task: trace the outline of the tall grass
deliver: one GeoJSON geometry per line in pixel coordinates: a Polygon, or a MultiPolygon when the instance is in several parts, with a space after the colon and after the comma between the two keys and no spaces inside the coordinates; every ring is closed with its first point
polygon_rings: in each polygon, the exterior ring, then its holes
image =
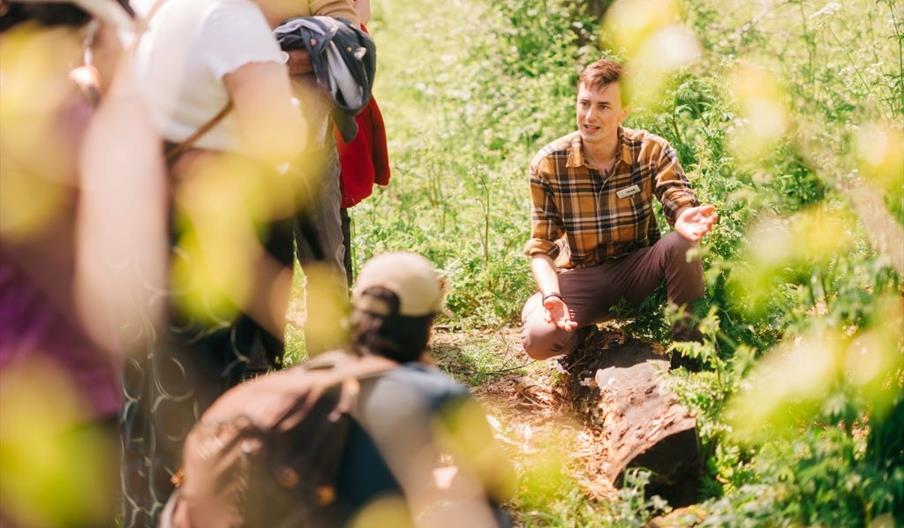
{"type": "MultiPolygon", "coordinates": [[[[699,44],[699,59],[666,77],[656,99],[634,107],[628,126],[647,129],[671,141],[702,200],[717,205],[722,221],[701,249],[706,271],[707,297],[695,309],[707,336],[702,347],[676,347],[674,352],[699,356],[707,367],[703,373],[683,375],[678,391],[698,411],[708,473],[702,500],[708,500],[711,525],[776,525],[809,524],[859,526],[904,516],[904,475],[901,438],[902,338],[900,329],[904,207],[904,12],[895,0],[832,2],[793,0],[756,3],[701,1],[672,4],[677,22],[690,30],[699,44]],[[811,393],[789,391],[811,372],[788,369],[773,408],[747,407],[772,365],[801,356],[828,362],[824,378],[814,378],[811,393]],[[883,367],[872,375],[858,366],[872,362],[883,367]],[[731,412],[751,408],[747,423],[731,412]],[[812,357],[802,346],[819,342],[812,357]],[[860,363],[850,358],[856,349],[865,359],[860,363]],[[740,434],[754,428],[767,434],[740,434]]],[[[522,303],[535,287],[520,249],[528,235],[527,164],[539,147],[573,129],[574,82],[582,65],[605,54],[632,60],[631,46],[608,49],[602,43],[620,43],[576,2],[561,0],[463,0],[426,4],[412,0],[378,1],[373,28],[381,55],[376,94],[386,113],[394,175],[391,185],[354,210],[358,263],[390,248],[420,251],[446,271],[452,282],[445,322],[455,328],[490,329],[515,322],[522,303]]],[[[582,500],[559,489],[545,506],[523,499],[519,504],[546,510],[541,525],[558,516],[573,524],[633,524],[643,520],[604,506],[585,511],[582,500]]],[[[660,295],[641,306],[630,330],[666,342],[669,315],[660,295]]],[[[652,3],[660,8],[640,9],[638,17],[665,12],[668,2],[652,3]]],[[[616,10],[647,3],[621,0],[616,10]]]]}

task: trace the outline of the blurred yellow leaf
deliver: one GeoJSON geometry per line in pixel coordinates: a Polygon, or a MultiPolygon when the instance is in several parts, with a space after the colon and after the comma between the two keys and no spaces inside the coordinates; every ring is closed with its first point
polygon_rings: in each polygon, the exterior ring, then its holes
{"type": "Polygon", "coordinates": [[[861,173],[870,181],[880,185],[887,192],[896,191],[901,194],[904,184],[904,129],[899,125],[895,126],[889,123],[869,123],[857,129],[856,140],[858,166],[861,173]]]}
{"type": "Polygon", "coordinates": [[[37,31],[32,25],[11,30],[0,37],[0,157],[0,236],[10,239],[26,239],[38,232],[62,211],[66,189],[73,184],[75,139],[78,118],[82,117],[70,103],[78,97],[68,76],[71,65],[77,62],[81,46],[75,31],[63,29],[37,31]]]}
{"type": "Polygon", "coordinates": [[[863,395],[874,413],[880,416],[885,414],[902,388],[893,378],[904,368],[904,307],[899,297],[887,295],[879,299],[873,324],[853,339],[846,349],[844,357],[844,374],[847,382],[861,389],[863,395]]]}
{"type": "Polygon", "coordinates": [[[603,23],[604,35],[610,39],[612,47],[617,50],[621,48],[625,49],[630,57],[636,54],[649,38],[659,30],[676,22],[678,17],[678,10],[675,2],[671,0],[617,0],[608,9],[603,23]]]}
{"type": "Polygon", "coordinates": [[[116,449],[109,437],[89,423],[90,416],[71,379],[57,366],[49,361],[30,360],[6,367],[0,378],[0,479],[0,507],[22,526],[71,526],[98,525],[111,518],[115,502],[115,485],[116,449]]]}
{"type": "Polygon", "coordinates": [[[841,364],[839,360],[843,339],[839,333],[829,331],[811,333],[785,342],[769,352],[742,384],[742,390],[730,400],[727,414],[734,433],[742,439],[756,438],[771,431],[791,432],[794,425],[814,411],[833,383],[838,378],[841,364]]]}
{"type": "Polygon", "coordinates": [[[750,300],[752,312],[760,310],[774,298],[776,286],[811,274],[813,270],[823,267],[833,258],[848,250],[854,242],[852,231],[855,221],[842,211],[818,207],[805,210],[787,219],[767,218],[756,223],[750,230],[742,265],[734,268],[729,285],[737,298],[750,300]]]}
{"type": "Polygon", "coordinates": [[[654,107],[663,102],[667,84],[674,72],[689,65],[700,56],[700,47],[693,32],[682,26],[672,24],[653,32],[648,39],[641,43],[636,52],[630,57],[627,65],[624,84],[632,105],[640,107],[654,107]]]}
{"type": "Polygon", "coordinates": [[[405,500],[399,496],[392,496],[379,498],[366,505],[353,519],[350,524],[350,528],[404,528],[413,526],[405,500]]]}
{"type": "Polygon", "coordinates": [[[769,153],[784,136],[788,128],[788,112],[784,100],[784,88],[775,74],[763,67],[749,63],[741,62],[728,78],[728,87],[735,97],[739,119],[731,130],[730,145],[733,152],[743,160],[754,161],[769,153]]]}

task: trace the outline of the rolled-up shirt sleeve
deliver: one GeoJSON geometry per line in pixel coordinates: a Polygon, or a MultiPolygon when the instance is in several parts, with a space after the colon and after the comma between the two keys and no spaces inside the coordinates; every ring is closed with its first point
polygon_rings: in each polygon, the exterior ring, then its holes
{"type": "Polygon", "coordinates": [[[674,226],[679,211],[685,207],[700,205],[683,170],[678,159],[676,151],[667,144],[661,148],[654,176],[654,192],[663,207],[663,211],[670,226],[674,226]]]}
{"type": "Polygon", "coordinates": [[[531,165],[530,174],[531,216],[531,237],[524,246],[524,254],[530,257],[537,254],[545,254],[555,259],[561,249],[555,241],[561,238],[564,233],[564,227],[561,215],[553,199],[552,191],[542,169],[542,160],[531,165]]]}

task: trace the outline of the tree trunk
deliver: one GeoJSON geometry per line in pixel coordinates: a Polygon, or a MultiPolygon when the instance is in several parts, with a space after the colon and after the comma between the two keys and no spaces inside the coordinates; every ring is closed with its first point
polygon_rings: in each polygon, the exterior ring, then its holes
{"type": "Polygon", "coordinates": [[[575,409],[600,435],[603,445],[602,474],[617,486],[621,486],[625,471],[633,466],[651,470],[651,478],[647,489],[648,495],[659,494],[675,507],[695,502],[699,483],[700,458],[695,417],[679,401],[667,384],[669,362],[656,345],[626,337],[623,333],[594,332],[588,337],[575,353],[562,360],[563,366],[571,375],[567,390],[575,409]]]}

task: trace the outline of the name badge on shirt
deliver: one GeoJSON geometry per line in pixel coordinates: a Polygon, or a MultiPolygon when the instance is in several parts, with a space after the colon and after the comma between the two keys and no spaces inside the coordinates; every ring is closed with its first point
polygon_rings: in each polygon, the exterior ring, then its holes
{"type": "Polygon", "coordinates": [[[618,198],[624,198],[632,196],[640,192],[639,186],[635,184],[628,187],[624,189],[617,191],[618,198]]]}

